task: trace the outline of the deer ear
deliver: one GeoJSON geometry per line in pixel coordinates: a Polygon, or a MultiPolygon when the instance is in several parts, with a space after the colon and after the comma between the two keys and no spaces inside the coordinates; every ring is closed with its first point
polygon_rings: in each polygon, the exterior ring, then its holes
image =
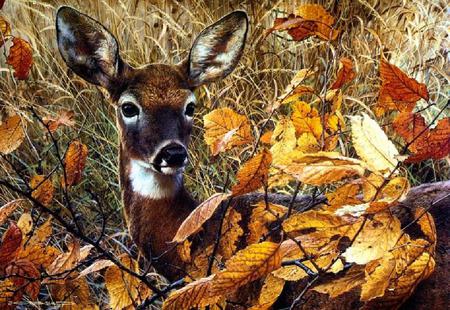
{"type": "Polygon", "coordinates": [[[195,40],[189,54],[188,64],[188,72],[189,82],[192,87],[196,87],[225,77],[233,71],[237,65],[244,49],[248,28],[248,19],[247,14],[243,11],[235,11],[225,16],[215,23],[204,29],[195,40]]]}
{"type": "Polygon", "coordinates": [[[103,26],[98,22],[86,15],[70,7],[64,6],[57,11],[56,19],[57,41],[59,50],[64,60],[71,69],[77,74],[89,82],[110,89],[119,78],[126,66],[120,58],[118,44],[114,36],[103,26]]]}

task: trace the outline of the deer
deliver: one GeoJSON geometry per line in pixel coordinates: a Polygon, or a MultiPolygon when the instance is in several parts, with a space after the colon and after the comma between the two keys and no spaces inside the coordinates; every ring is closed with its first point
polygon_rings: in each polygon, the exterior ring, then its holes
{"type": "MultiPolygon", "coordinates": [[[[58,9],[56,16],[57,45],[64,61],[73,72],[88,82],[106,89],[116,112],[116,119],[119,135],[119,176],[125,219],[132,239],[141,253],[151,262],[158,272],[172,282],[185,276],[186,263],[181,260],[171,241],[180,225],[199,204],[184,186],[183,173],[188,161],[188,148],[196,105],[195,88],[226,78],[236,68],[244,50],[249,26],[248,15],[243,11],[234,11],[207,27],[195,38],[187,58],[178,64],[153,63],[137,68],[132,67],[121,58],[117,39],[101,23],[71,7],[63,6],[58,9]]],[[[297,210],[313,206],[310,198],[271,193],[254,192],[234,198],[230,206],[242,213],[242,226],[246,226],[246,219],[250,216],[251,206],[260,201],[264,200],[287,206],[292,202],[297,210]]],[[[192,245],[199,254],[208,245],[212,244],[217,233],[218,218],[211,220],[200,236],[192,245]]],[[[239,248],[245,247],[245,240],[240,240],[239,248]]],[[[319,198],[314,204],[321,203],[319,198]]]]}

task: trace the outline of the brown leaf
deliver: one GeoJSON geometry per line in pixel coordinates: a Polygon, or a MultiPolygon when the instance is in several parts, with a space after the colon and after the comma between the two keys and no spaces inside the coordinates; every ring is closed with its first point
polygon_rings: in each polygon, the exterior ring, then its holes
{"type": "Polygon", "coordinates": [[[232,189],[233,196],[237,196],[254,191],[267,184],[267,182],[269,167],[272,161],[272,155],[268,150],[264,149],[263,151],[244,163],[238,172],[236,177],[238,181],[238,184],[234,185],[232,189]]]}
{"type": "Polygon", "coordinates": [[[64,180],[64,175],[61,182],[63,186],[70,186],[75,185],[81,181],[82,177],[83,170],[85,166],[88,153],[87,146],[77,140],[73,140],[70,144],[64,158],[64,164],[67,180],[64,180]]]}
{"type": "Polygon", "coordinates": [[[230,149],[233,147],[243,145],[252,142],[253,140],[250,124],[246,116],[238,114],[230,108],[223,108],[214,110],[203,117],[205,131],[204,138],[206,142],[210,147],[213,154],[230,149]]]}
{"type": "Polygon", "coordinates": [[[250,282],[262,277],[275,270],[281,267],[281,254],[279,244],[266,241],[261,243],[250,245],[244,249],[238,252],[226,262],[226,268],[215,275],[217,276],[213,279],[212,295],[223,295],[236,290],[240,287],[250,282]]]}
{"type": "Polygon", "coordinates": [[[334,298],[346,292],[347,292],[360,285],[364,282],[364,269],[359,266],[352,266],[346,273],[346,274],[334,280],[323,283],[312,288],[314,290],[320,293],[327,294],[332,298],[334,298]]]}
{"type": "Polygon", "coordinates": [[[358,194],[361,188],[361,184],[352,183],[348,183],[338,188],[333,192],[326,194],[327,199],[329,204],[333,206],[351,205],[361,203],[361,200],[357,198],[357,194],[358,194]]]}
{"type": "Polygon", "coordinates": [[[18,226],[14,223],[12,221],[7,231],[4,233],[1,245],[0,246],[0,266],[5,266],[15,258],[17,254],[20,249],[20,247],[22,240],[22,233],[18,226]]]}
{"type": "Polygon", "coordinates": [[[196,233],[202,226],[214,213],[216,209],[220,206],[222,202],[230,196],[229,194],[221,193],[216,193],[198,206],[191,213],[183,222],[178,229],[178,230],[172,241],[177,242],[182,242],[187,239],[191,235],[196,233]]]}
{"type": "MultiPolygon", "coordinates": [[[[9,24],[4,18],[5,17],[0,16],[0,47],[2,47],[7,39],[11,34],[11,28],[9,24]]],[[[1,5],[1,0],[0,3],[1,5]]]]}
{"type": "Polygon", "coordinates": [[[394,130],[402,137],[409,146],[408,148],[413,154],[405,162],[414,163],[429,159],[442,159],[450,153],[450,117],[439,120],[435,128],[431,129],[428,128],[423,117],[418,113],[405,113],[407,112],[399,114],[393,123],[394,130]]]}
{"type": "Polygon", "coordinates": [[[315,34],[316,29],[317,30],[318,26],[316,22],[312,21],[305,20],[304,18],[293,15],[295,14],[291,14],[286,18],[275,18],[274,26],[266,31],[266,36],[275,31],[283,31],[287,30],[288,34],[296,41],[300,41],[306,39],[315,34]]]}
{"type": "Polygon", "coordinates": [[[340,64],[336,79],[333,84],[332,83],[331,89],[337,89],[341,88],[344,84],[349,82],[353,80],[355,78],[356,74],[353,69],[353,64],[352,62],[349,58],[343,57],[340,60],[340,64]]]}
{"type": "Polygon", "coordinates": [[[30,187],[33,189],[32,196],[34,198],[38,201],[45,206],[48,206],[52,202],[54,190],[52,182],[50,178],[48,178],[44,175],[37,175],[33,176],[30,182],[30,187]]]}
{"type": "Polygon", "coordinates": [[[26,240],[26,245],[29,246],[38,245],[42,246],[52,234],[52,219],[50,216],[45,222],[33,231],[33,234],[30,238],[26,240]]]}
{"type": "Polygon", "coordinates": [[[13,40],[13,45],[10,49],[8,58],[6,63],[10,65],[15,69],[14,76],[20,80],[24,80],[28,78],[31,67],[33,63],[33,51],[31,45],[26,41],[20,38],[14,37],[13,40]]]}
{"type": "Polygon", "coordinates": [[[414,210],[414,217],[426,238],[433,246],[433,247],[436,245],[437,237],[436,229],[434,220],[432,215],[424,209],[420,207],[419,207],[414,210]]]}
{"type": "MultiPolygon", "coordinates": [[[[140,280],[130,274],[123,271],[115,265],[112,265],[106,270],[105,277],[105,281],[110,300],[109,306],[113,309],[121,309],[138,304],[142,303],[145,298],[149,296],[151,292],[148,289],[144,290],[140,287],[140,280]]],[[[124,266],[137,273],[139,272],[139,270],[137,262],[127,255],[122,255],[120,259],[121,262],[124,266]]]]}
{"type": "Polygon", "coordinates": [[[73,273],[72,277],[67,278],[61,283],[51,284],[51,294],[54,300],[63,302],[63,307],[62,305],[61,310],[98,310],[98,306],[91,300],[91,296],[89,286],[87,282],[86,278],[78,278],[77,273],[73,273]]]}
{"type": "Polygon", "coordinates": [[[25,199],[17,199],[7,203],[0,208],[0,225],[2,225],[6,220],[17,208],[18,207],[22,205],[22,203],[26,201],[25,199]]]}
{"type": "Polygon", "coordinates": [[[0,281],[0,307],[5,310],[10,309],[14,309],[17,307],[11,307],[11,302],[20,300],[22,296],[19,295],[21,294],[15,294],[16,287],[15,286],[12,280],[13,279],[5,279],[7,280],[0,281]]]}
{"type": "Polygon", "coordinates": [[[111,261],[107,259],[102,259],[96,261],[90,265],[82,271],[80,273],[78,277],[83,277],[91,273],[99,271],[103,269],[114,265],[115,264],[111,261]]]}
{"type": "Polygon", "coordinates": [[[56,132],[58,128],[62,126],[66,126],[71,127],[75,125],[75,121],[74,118],[75,114],[74,111],[68,110],[60,110],[56,118],[48,117],[44,118],[43,121],[46,126],[48,126],[49,131],[52,133],[56,132]]]}
{"type": "Polygon", "coordinates": [[[61,254],[57,257],[54,261],[47,269],[49,275],[59,274],[71,270],[75,266],[80,259],[80,246],[79,241],[76,240],[69,245],[69,251],[61,254]]]}
{"type": "Polygon", "coordinates": [[[37,300],[38,295],[40,290],[40,273],[37,269],[33,263],[28,260],[15,260],[14,262],[10,263],[6,269],[6,275],[10,277],[13,281],[14,285],[24,292],[33,300],[37,300]]]}
{"type": "Polygon", "coordinates": [[[200,279],[191,283],[190,283],[182,288],[171,293],[169,297],[165,300],[163,306],[163,310],[179,310],[190,309],[196,307],[201,308],[218,302],[221,296],[213,296],[211,293],[212,286],[215,275],[208,276],[210,277],[200,279]]]}
{"type": "Polygon", "coordinates": [[[52,246],[44,246],[40,244],[36,244],[27,246],[18,253],[17,259],[26,259],[33,263],[39,270],[43,270],[48,268],[55,260],[61,253],[58,249],[52,246]]]}
{"type": "Polygon", "coordinates": [[[0,153],[5,155],[11,153],[19,147],[23,141],[25,134],[20,116],[18,115],[13,115],[5,120],[0,126],[0,153]]]}

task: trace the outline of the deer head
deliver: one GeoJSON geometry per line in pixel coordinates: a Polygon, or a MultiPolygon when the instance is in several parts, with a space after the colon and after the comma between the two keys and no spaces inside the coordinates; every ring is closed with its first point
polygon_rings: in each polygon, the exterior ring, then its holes
{"type": "MultiPolygon", "coordinates": [[[[159,179],[159,184],[164,183],[164,179],[177,178],[183,170],[187,162],[187,151],[196,101],[193,90],[200,86],[226,77],[236,67],[244,48],[248,25],[247,14],[242,11],[235,11],[203,30],[194,41],[187,60],[178,65],[160,64],[149,64],[140,68],[134,68],[124,62],[120,56],[118,43],[115,37],[100,23],[72,8],[63,6],[58,10],[56,19],[57,39],[59,50],[67,65],[77,74],[87,81],[107,89],[116,107],[121,146],[121,157],[126,157],[131,163],[131,172],[137,180],[143,174],[150,174],[159,179]]],[[[160,186],[158,193],[164,197],[164,186],[160,186]]],[[[143,185],[136,181],[133,185],[138,189],[143,185]]]]}

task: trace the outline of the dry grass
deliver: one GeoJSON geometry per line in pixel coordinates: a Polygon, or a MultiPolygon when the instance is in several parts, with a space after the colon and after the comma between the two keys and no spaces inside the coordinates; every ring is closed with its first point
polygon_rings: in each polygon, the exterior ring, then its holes
{"type": "MultiPolygon", "coordinates": [[[[186,179],[188,186],[200,200],[218,190],[227,182],[227,171],[234,170],[252,151],[252,145],[240,153],[228,153],[213,159],[203,141],[201,117],[215,107],[228,106],[251,117],[256,131],[268,115],[263,109],[280,94],[298,69],[316,66],[321,74],[318,87],[334,76],[341,56],[351,57],[356,65],[357,78],[345,91],[344,116],[364,111],[372,114],[370,108],[376,103],[379,85],[378,64],[381,53],[412,76],[427,84],[433,105],[424,113],[428,121],[448,102],[449,86],[449,22],[445,1],[433,0],[394,1],[382,0],[308,1],[321,4],[336,17],[338,27],[343,33],[338,42],[330,43],[313,39],[300,42],[291,42],[286,35],[272,35],[263,41],[263,34],[277,16],[292,11],[295,6],[305,1],[167,1],[111,0],[47,1],[7,0],[2,14],[9,20],[15,33],[29,40],[34,48],[35,65],[30,79],[24,82],[15,82],[1,57],[0,113],[4,115],[16,110],[29,120],[27,142],[17,151],[12,159],[26,176],[49,171],[57,161],[48,149],[49,141],[45,138],[43,129],[25,111],[31,105],[42,115],[52,114],[63,108],[75,109],[77,122],[75,130],[64,130],[59,138],[64,143],[78,136],[90,148],[85,181],[77,188],[80,193],[85,189],[94,189],[112,215],[107,234],[123,231],[119,188],[117,180],[117,135],[113,110],[102,91],[86,83],[68,71],[57,51],[54,22],[55,9],[62,4],[69,4],[101,21],[117,36],[124,59],[135,67],[150,62],[178,62],[186,56],[194,36],[205,26],[233,9],[245,9],[251,17],[251,33],[243,60],[232,76],[221,82],[210,86],[201,95],[202,107],[196,115],[191,152],[192,166],[188,169],[186,179]]],[[[448,158],[446,162],[427,162],[410,168],[410,179],[415,183],[447,179],[450,174],[448,158]]],[[[90,209],[89,199],[84,195],[75,201],[89,222],[96,222],[97,216],[90,209]]],[[[0,204],[9,201],[14,195],[0,188],[0,204]]],[[[348,149],[347,136],[343,134],[340,145],[341,151],[350,155],[352,150],[348,149]]],[[[12,173],[9,166],[0,162],[2,174],[12,173]]],[[[422,101],[418,107],[427,105],[422,101]]]]}

